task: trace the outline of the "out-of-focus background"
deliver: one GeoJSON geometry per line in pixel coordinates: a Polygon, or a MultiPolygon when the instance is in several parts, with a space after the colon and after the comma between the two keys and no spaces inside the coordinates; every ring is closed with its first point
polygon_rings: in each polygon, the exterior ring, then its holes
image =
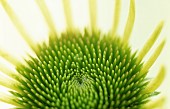
{"type": "MultiPolygon", "coordinates": [[[[157,46],[162,40],[166,38],[166,43],[165,47],[163,51],[155,63],[151,68],[148,77],[155,77],[159,69],[162,64],[166,66],[166,70],[167,72],[165,80],[157,91],[161,91],[161,94],[157,97],[162,96],[166,96],[167,100],[164,109],[170,108],[170,94],[167,92],[170,92],[170,66],[169,68],[170,62],[170,0],[136,0],[136,18],[134,27],[130,41],[131,46],[134,51],[142,48],[142,47],[149,37],[158,23],[163,20],[165,24],[160,36],[149,53],[144,59],[145,61],[152,54],[157,46]]],[[[39,43],[43,41],[48,39],[48,29],[46,23],[45,24],[41,13],[40,13],[39,9],[33,0],[5,0],[9,2],[13,9],[21,20],[32,39],[39,43]]],[[[13,55],[21,59],[25,57],[27,53],[31,53],[31,51],[27,45],[20,36],[6,14],[1,5],[0,6],[0,47],[4,49],[13,55]]],[[[112,24],[114,5],[114,0],[98,0],[98,9],[97,16],[98,20],[97,20],[99,28],[104,32],[107,32],[111,28],[112,24]]],[[[86,26],[89,26],[89,17],[88,0],[71,0],[72,11],[75,27],[82,29],[86,26]]],[[[56,27],[58,32],[61,32],[65,30],[66,25],[63,10],[62,4],[62,0],[46,0],[47,5],[54,19],[56,27]]],[[[120,22],[118,32],[122,36],[128,13],[129,4],[130,0],[122,0],[122,4],[120,22]]],[[[13,106],[0,102],[0,109],[8,109],[13,106]]],[[[4,92],[7,93],[7,89],[1,86],[0,87],[0,92],[4,92]]],[[[7,64],[2,58],[0,58],[0,62],[7,64]]],[[[14,68],[10,64],[9,67],[14,68]]]]}

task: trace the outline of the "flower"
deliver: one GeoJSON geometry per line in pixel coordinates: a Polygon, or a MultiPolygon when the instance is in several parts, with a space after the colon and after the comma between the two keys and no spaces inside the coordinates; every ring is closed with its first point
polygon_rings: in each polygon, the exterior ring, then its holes
{"type": "Polygon", "coordinates": [[[146,77],[148,71],[155,61],[161,52],[165,43],[165,39],[160,43],[151,57],[144,63],[143,59],[151,48],[161,32],[163,26],[163,22],[160,22],[142,49],[138,52],[132,52],[128,42],[133,28],[135,17],[135,5],[134,0],[130,0],[130,4],[129,13],[123,36],[122,38],[117,35],[117,30],[120,14],[120,0],[115,0],[115,11],[113,23],[113,26],[110,32],[106,33],[102,33],[98,28],[96,22],[96,0],[89,0],[90,20],[91,28],[85,28],[83,32],[75,29],[72,20],[72,16],[70,10],[70,0],[63,0],[64,11],[65,13],[67,25],[67,31],[58,36],[52,19],[44,0],[35,0],[39,7],[47,23],[50,30],[49,35],[49,40],[48,44],[44,43],[38,45],[34,42],[33,42],[20,21],[13,11],[9,4],[5,0],[1,0],[1,4],[8,15],[20,33],[33,51],[35,52],[36,56],[30,56],[30,59],[25,59],[25,63],[20,62],[11,55],[9,55],[3,50],[1,50],[0,55],[16,67],[17,72],[13,73],[10,69],[3,65],[1,66],[0,70],[11,78],[0,77],[0,85],[4,86],[10,89],[10,95],[0,93],[1,95],[0,100],[13,105],[17,108],[84,108],[104,109],[113,108],[117,109],[140,108],[149,109],[161,106],[165,98],[161,98],[155,101],[151,101],[151,97],[160,94],[156,90],[160,85],[164,78],[165,74],[165,69],[163,65],[155,78],[151,80],[146,77]]]}

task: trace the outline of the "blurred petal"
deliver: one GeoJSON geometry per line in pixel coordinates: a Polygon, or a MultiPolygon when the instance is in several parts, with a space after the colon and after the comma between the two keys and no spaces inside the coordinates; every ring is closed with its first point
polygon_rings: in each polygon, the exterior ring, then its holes
{"type": "Polygon", "coordinates": [[[138,55],[138,61],[141,61],[143,58],[148,52],[155,42],[159,35],[163,27],[164,23],[163,21],[161,22],[160,22],[158,26],[156,28],[152,34],[143,47],[140,51],[138,55]]]}
{"type": "Polygon", "coordinates": [[[115,7],[113,21],[112,30],[111,31],[112,37],[114,37],[117,31],[118,26],[120,18],[120,14],[121,4],[121,0],[115,0],[115,7]]]}
{"type": "Polygon", "coordinates": [[[92,31],[95,31],[97,27],[97,20],[96,15],[97,17],[97,0],[89,0],[89,4],[90,16],[90,22],[92,31]]]}
{"type": "Polygon", "coordinates": [[[165,44],[165,40],[163,40],[156,49],[155,51],[147,61],[146,63],[145,61],[145,65],[144,63],[143,67],[138,76],[140,77],[141,76],[147,74],[147,72],[149,69],[154,63],[160,54],[162,50],[163,49],[165,44]]]}
{"type": "Polygon", "coordinates": [[[8,15],[12,22],[15,26],[22,36],[23,38],[32,49],[33,50],[35,51],[33,52],[38,52],[38,49],[35,43],[30,37],[29,33],[27,32],[22,24],[16,15],[11,7],[7,2],[6,0],[2,0],[0,1],[3,7],[8,15]]]}
{"type": "Polygon", "coordinates": [[[69,31],[70,29],[72,32],[73,27],[74,29],[73,23],[71,9],[70,4],[70,0],[63,0],[64,11],[65,13],[66,23],[69,31]]]}
{"type": "Polygon", "coordinates": [[[129,40],[133,27],[135,19],[135,1],[134,0],[130,0],[130,4],[129,13],[125,28],[123,36],[123,42],[127,43],[129,40]]]}
{"type": "Polygon", "coordinates": [[[162,66],[156,77],[152,80],[150,82],[144,90],[143,92],[146,93],[151,93],[155,91],[161,84],[163,81],[165,77],[165,72],[166,74],[165,68],[166,67],[162,66]]]}

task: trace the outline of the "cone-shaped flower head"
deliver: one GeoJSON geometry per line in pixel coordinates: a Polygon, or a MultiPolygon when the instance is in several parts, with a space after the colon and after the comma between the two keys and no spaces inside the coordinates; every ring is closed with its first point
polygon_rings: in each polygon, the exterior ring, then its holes
{"type": "Polygon", "coordinates": [[[158,94],[155,90],[159,87],[164,78],[165,72],[165,68],[162,66],[158,74],[154,79],[150,80],[146,78],[148,71],[159,55],[164,46],[165,41],[162,41],[148,61],[144,62],[142,61],[145,56],[153,45],[162,29],[163,25],[163,21],[158,25],[142,49],[137,52],[133,53],[128,41],[134,25],[135,17],[135,5],[134,0],[130,0],[129,14],[125,28],[124,33],[122,37],[118,37],[117,32],[119,21],[121,1],[119,0],[115,0],[115,7],[113,25],[111,31],[107,33],[103,33],[97,28],[96,17],[96,0],[89,0],[89,4],[91,27],[84,29],[84,32],[80,32],[79,30],[75,29],[72,21],[72,17],[70,9],[69,0],[63,0],[64,11],[65,13],[67,25],[67,32],[65,32],[60,35],[57,34],[52,18],[44,1],[45,0],[35,0],[41,11],[47,23],[50,30],[49,37],[49,44],[44,43],[37,45],[30,39],[29,35],[16,15],[6,0],[0,0],[1,4],[14,24],[25,40],[35,53],[36,57],[30,56],[30,59],[25,59],[26,64],[20,62],[11,55],[9,55],[3,50],[0,51],[0,55],[16,67],[16,72],[12,72],[9,68],[2,64],[0,70],[11,78],[0,77],[0,85],[4,86],[10,89],[10,95],[0,93],[0,100],[13,105],[17,108],[32,109],[83,109],[133,109],[146,108],[150,109],[162,105],[163,98],[153,102],[150,98],[158,94]]]}

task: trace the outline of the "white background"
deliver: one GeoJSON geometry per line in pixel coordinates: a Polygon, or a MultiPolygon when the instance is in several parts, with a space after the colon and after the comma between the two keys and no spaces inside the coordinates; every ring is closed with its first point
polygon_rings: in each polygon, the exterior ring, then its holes
{"type": "MultiPolygon", "coordinates": [[[[136,0],[136,18],[134,27],[132,35],[130,41],[131,47],[132,45],[132,50],[136,50],[141,49],[145,41],[147,40],[157,24],[164,19],[165,23],[163,30],[155,44],[147,56],[144,60],[146,60],[153,52],[156,47],[160,42],[162,40],[165,38],[167,39],[165,47],[163,51],[155,63],[150,70],[148,77],[154,77],[159,69],[160,65],[165,64],[167,72],[165,80],[161,86],[158,90],[162,92],[161,95],[167,96],[167,101],[165,107],[165,109],[169,108],[168,104],[170,104],[170,94],[168,93],[170,90],[170,72],[169,68],[170,62],[170,7],[170,0],[136,0]]],[[[7,0],[11,5],[21,20],[24,24],[26,29],[28,32],[36,42],[41,42],[48,39],[48,29],[41,14],[34,1],[35,0],[7,0]]],[[[20,36],[6,14],[1,5],[0,6],[0,46],[8,51],[13,55],[21,59],[27,55],[25,54],[31,51],[27,45],[20,36]]],[[[111,27],[112,23],[112,19],[114,4],[114,0],[98,0],[98,16],[97,14],[98,21],[98,25],[103,32],[107,32],[111,27]]],[[[75,27],[83,29],[84,26],[89,26],[88,4],[88,0],[71,0],[72,10],[75,27]]],[[[57,31],[60,32],[64,30],[66,25],[64,16],[63,11],[61,0],[48,0],[47,5],[48,5],[56,24],[57,31]]],[[[122,4],[120,24],[118,30],[120,35],[122,35],[124,27],[128,14],[129,0],[122,0],[122,4]]],[[[12,106],[0,102],[0,109],[7,109],[12,106]]],[[[6,92],[6,88],[0,87],[0,91],[6,92]]],[[[0,62],[5,62],[1,59],[0,57],[0,62]]]]}

